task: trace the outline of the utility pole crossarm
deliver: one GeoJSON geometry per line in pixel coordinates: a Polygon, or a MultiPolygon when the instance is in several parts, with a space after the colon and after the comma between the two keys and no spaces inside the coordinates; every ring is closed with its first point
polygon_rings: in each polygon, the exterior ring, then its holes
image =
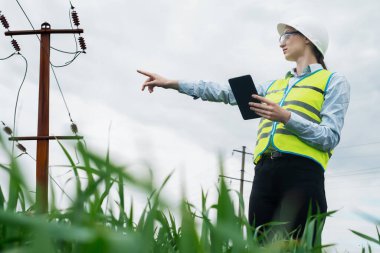
{"type": "Polygon", "coordinates": [[[60,34],[77,33],[79,34],[84,32],[84,30],[82,29],[52,29],[48,31],[44,30],[25,30],[13,31],[9,31],[5,32],[5,35],[8,36],[24,35],[39,34],[49,33],[52,34],[60,34]]]}
{"type": "Polygon", "coordinates": [[[35,30],[27,30],[11,31],[7,31],[5,32],[5,36],[28,35],[39,34],[71,34],[76,33],[80,34],[84,32],[84,30],[82,29],[50,29],[50,24],[46,23],[43,23],[41,27],[43,29],[35,30]]]}
{"type": "Polygon", "coordinates": [[[21,137],[10,137],[9,140],[12,141],[21,141],[38,140],[75,140],[83,139],[83,136],[25,136],[21,137]]]}
{"type": "Polygon", "coordinates": [[[244,151],[234,149],[233,152],[236,152],[248,154],[253,156],[255,154],[247,152],[242,152],[244,151]]]}
{"type": "MultiPolygon", "coordinates": [[[[241,179],[234,177],[227,176],[223,175],[219,175],[219,177],[224,178],[233,179],[231,180],[241,181],[242,179],[241,179]]],[[[253,183],[253,181],[243,179],[244,183],[245,182],[249,183],[253,183]]]]}

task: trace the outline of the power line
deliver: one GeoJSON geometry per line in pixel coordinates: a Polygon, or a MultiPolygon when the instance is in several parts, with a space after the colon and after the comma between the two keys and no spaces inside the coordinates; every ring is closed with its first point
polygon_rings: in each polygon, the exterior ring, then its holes
{"type": "Polygon", "coordinates": [[[355,157],[353,158],[362,157],[360,158],[365,157],[376,157],[374,156],[378,157],[380,155],[378,154],[360,154],[356,155],[347,155],[343,156],[337,155],[334,156],[334,159],[344,159],[351,158],[355,157]]]}
{"type": "MultiPolygon", "coordinates": [[[[57,186],[62,192],[65,196],[66,195],[73,203],[74,201],[59,184],[51,175],[49,172],[49,176],[50,178],[57,186]]],[[[32,156],[25,150],[24,149],[23,153],[22,153],[16,157],[15,158],[15,159],[19,159],[22,155],[26,155],[31,159],[34,161],[36,161],[36,159],[32,156]]],[[[4,164],[0,163],[5,166],[10,166],[10,164],[4,164]]],[[[65,175],[67,173],[66,171],[65,175]]]]}
{"type": "Polygon", "coordinates": [[[66,193],[66,192],[58,183],[51,175],[51,173],[49,173],[50,180],[51,178],[53,181],[58,187],[62,192],[64,194],[73,202],[75,201],[66,193]]]}
{"type": "Polygon", "coordinates": [[[377,142],[364,143],[360,144],[348,145],[346,146],[338,147],[334,150],[339,149],[344,149],[357,147],[362,146],[364,146],[376,144],[380,144],[380,141],[375,141],[377,142]]]}
{"type": "Polygon", "coordinates": [[[219,175],[219,177],[224,178],[232,179],[233,180],[242,181],[250,183],[253,183],[253,181],[246,180],[244,179],[242,180],[239,178],[232,177],[223,175],[219,175]]]}
{"type": "Polygon", "coordinates": [[[69,61],[62,65],[54,65],[52,62],[51,65],[52,66],[56,68],[65,67],[69,65],[74,62],[77,57],[82,53],[81,51],[77,51],[76,53],[75,51],[75,56],[69,61]]]}
{"type": "MultiPolygon", "coordinates": [[[[343,171],[329,175],[326,176],[326,183],[333,183],[340,182],[340,180],[336,181],[336,179],[337,179],[355,176],[355,177],[362,176],[366,176],[380,173],[380,167],[370,167],[372,168],[356,169],[352,169],[343,171]],[[332,179],[334,181],[330,182],[328,182],[332,179]]],[[[228,178],[234,180],[239,181],[241,180],[235,177],[223,176],[220,177],[223,177],[228,178]]],[[[252,181],[245,180],[243,181],[248,182],[252,183],[252,181]]],[[[356,179],[356,181],[361,181],[360,179],[356,179]]]]}
{"type": "MultiPolygon", "coordinates": [[[[56,49],[52,47],[50,47],[54,49],[57,51],[68,54],[75,54],[75,56],[69,61],[62,65],[55,65],[51,63],[54,67],[65,67],[69,65],[74,62],[77,57],[82,53],[82,51],[78,51],[78,45],[76,35],[74,32],[73,34],[75,45],[75,52],[67,52],[62,50],[56,49]]],[[[69,18],[71,29],[75,29],[73,27],[71,16],[72,16],[71,13],[72,13],[71,10],[75,8],[70,1],[71,8],[70,6],[69,11],[69,18]]]]}
{"type": "Polygon", "coordinates": [[[379,187],[380,187],[380,185],[379,184],[375,185],[365,184],[367,185],[360,185],[352,186],[352,185],[340,187],[332,187],[329,189],[333,190],[344,189],[348,188],[351,189],[364,188],[379,187]]]}
{"type": "MultiPolygon", "coordinates": [[[[33,30],[35,30],[34,26],[33,25],[25,11],[21,5],[18,0],[16,0],[16,1],[18,5],[22,11],[24,15],[27,19],[33,30]]],[[[37,38],[40,39],[38,35],[36,33],[37,38]]]]}
{"type": "MultiPolygon", "coordinates": [[[[28,22],[32,28],[34,31],[35,29],[35,28],[31,21],[29,17],[22,6],[18,0],[16,0],[17,3],[24,15],[28,21],[28,22]]],[[[70,54],[75,54],[78,52],[68,52],[63,50],[57,49],[53,47],[49,47],[52,48],[52,49],[63,53],[70,54]]],[[[37,37],[39,41],[40,39],[40,38],[37,33],[36,36],[37,37]]],[[[71,2],[70,3],[71,5],[71,2]]]]}
{"type": "Polygon", "coordinates": [[[368,170],[372,170],[378,167],[370,167],[368,168],[357,168],[343,169],[335,170],[331,170],[331,172],[327,172],[330,174],[328,176],[338,175],[347,173],[364,171],[368,170]]]}
{"type": "Polygon", "coordinates": [[[50,64],[52,66],[50,66],[54,77],[56,82],[62,98],[68,114],[70,120],[73,124],[73,122],[70,111],[67,104],[66,100],[61,87],[56,74],[53,66],[50,64]]]}
{"type": "MultiPolygon", "coordinates": [[[[15,135],[16,131],[16,116],[18,103],[21,90],[25,81],[28,69],[28,62],[26,58],[20,53],[18,51],[18,55],[19,55],[24,59],[25,63],[25,72],[21,83],[18,90],[16,100],[14,111],[13,120],[13,132],[15,135]]],[[[15,142],[12,142],[12,156],[14,152],[14,146],[15,142]]]]}
{"type": "Polygon", "coordinates": [[[354,175],[371,174],[380,173],[380,167],[374,167],[372,168],[365,169],[359,170],[356,171],[358,172],[353,171],[351,171],[355,173],[343,174],[343,173],[336,175],[330,175],[329,178],[340,177],[350,176],[354,175]]]}
{"type": "MultiPolygon", "coordinates": [[[[76,136],[76,140],[82,138],[76,134],[78,130],[71,117],[71,114],[69,109],[57,76],[53,67],[62,67],[71,64],[81,53],[85,53],[86,46],[83,37],[79,36],[79,44],[83,52],[76,52],[72,60],[61,66],[54,65],[50,60],[50,34],[57,33],[83,33],[83,29],[79,29],[79,19],[76,11],[68,11],[72,16],[74,24],[78,27],[74,30],[71,23],[72,29],[51,29],[49,24],[46,22],[41,25],[41,30],[36,31],[27,14],[18,0],[15,0],[18,4],[33,30],[31,31],[9,31],[9,24],[4,16],[1,14],[1,22],[8,31],[4,35],[9,36],[35,34],[40,43],[41,51],[41,64],[40,68],[41,74],[40,76],[38,122],[38,137],[33,137],[33,140],[47,140],[47,142],[37,141],[37,160],[30,156],[34,160],[36,160],[36,179],[37,183],[36,188],[36,202],[41,204],[39,211],[46,212],[48,207],[48,175],[57,184],[60,189],[64,192],[63,188],[51,177],[48,165],[48,147],[49,139],[54,136],[49,136],[49,82],[49,68],[51,68],[71,122],[71,129],[76,136]]],[[[20,48],[16,40],[12,39],[11,43],[17,52],[22,56],[26,63],[26,69],[23,80],[17,94],[14,116],[13,133],[16,133],[16,119],[19,97],[26,77],[28,66],[26,58],[19,53],[20,48]]],[[[23,152],[19,157],[24,154],[28,154],[25,147],[17,141],[26,139],[22,137],[12,137],[13,142],[12,151],[12,157],[14,153],[15,140],[17,143],[17,147],[23,152]]],[[[8,127],[5,127],[6,132],[12,134],[12,130],[8,127]]]]}
{"type": "Polygon", "coordinates": [[[0,58],[0,60],[6,60],[12,57],[18,53],[15,52],[10,55],[4,58],[0,58]]]}
{"type": "MultiPolygon", "coordinates": [[[[65,192],[65,191],[58,183],[51,175],[51,173],[49,173],[49,177],[52,181],[53,179],[53,181],[62,192],[64,194],[73,202],[75,201],[65,192]]],[[[26,153],[32,160],[36,161],[36,159],[30,155],[30,154],[25,151],[25,155],[26,153]]],[[[19,156],[20,157],[22,154],[19,156]]]]}
{"type": "MultiPolygon", "coordinates": [[[[72,119],[70,111],[61,87],[60,83],[54,70],[54,67],[65,67],[71,64],[82,52],[78,50],[78,46],[77,44],[75,35],[74,34],[76,48],[76,52],[73,53],[75,54],[73,58],[73,59],[69,61],[62,65],[55,65],[50,61],[51,68],[59,90],[66,109],[70,120],[73,124],[74,123],[73,119],[72,119]]],[[[18,0],[16,0],[17,3],[33,30],[35,31],[35,28],[32,23],[29,17],[22,6],[18,0]]],[[[72,5],[71,1],[69,1],[70,5],[69,16],[71,13],[71,9],[72,9],[76,8],[72,5]]],[[[49,47],[64,53],[70,53],[62,50],[58,50],[52,47],[49,47]]],[[[73,29],[73,25],[72,24],[71,19],[69,19],[71,28],[73,29]]],[[[40,37],[36,34],[37,40],[41,41],[40,37]]],[[[46,53],[46,49],[42,50],[46,53]]]]}

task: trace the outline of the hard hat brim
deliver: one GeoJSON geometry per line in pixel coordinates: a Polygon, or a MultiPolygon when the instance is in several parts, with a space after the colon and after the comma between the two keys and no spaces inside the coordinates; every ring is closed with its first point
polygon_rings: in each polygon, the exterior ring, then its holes
{"type": "Polygon", "coordinates": [[[285,23],[281,22],[277,24],[277,30],[280,36],[285,32],[287,26],[293,28],[301,33],[312,42],[324,56],[328,47],[328,33],[326,28],[315,18],[311,18],[307,16],[303,17],[299,17],[285,23]]]}
{"type": "Polygon", "coordinates": [[[284,33],[286,26],[290,26],[284,23],[278,23],[277,26],[277,30],[280,36],[281,35],[284,33]]]}

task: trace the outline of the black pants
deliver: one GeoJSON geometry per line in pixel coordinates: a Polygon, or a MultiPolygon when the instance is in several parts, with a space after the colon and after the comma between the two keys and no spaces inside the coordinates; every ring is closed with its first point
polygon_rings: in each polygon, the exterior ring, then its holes
{"type": "Polygon", "coordinates": [[[327,212],[327,205],[324,187],[324,170],[319,164],[309,158],[293,155],[273,159],[269,158],[264,158],[259,161],[255,168],[254,180],[250,197],[249,208],[249,222],[256,227],[272,221],[282,221],[289,222],[284,228],[289,232],[298,229],[299,235],[302,235],[309,208],[309,204],[311,201],[311,213],[316,215],[318,208],[321,213],[327,212]]]}

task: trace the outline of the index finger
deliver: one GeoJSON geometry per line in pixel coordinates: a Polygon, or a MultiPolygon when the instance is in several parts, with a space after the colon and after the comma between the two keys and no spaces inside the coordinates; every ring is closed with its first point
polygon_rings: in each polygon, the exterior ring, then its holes
{"type": "Polygon", "coordinates": [[[153,74],[147,71],[145,71],[137,69],[137,72],[147,76],[152,77],[153,75],[153,74]]]}
{"type": "Polygon", "coordinates": [[[252,97],[258,100],[267,104],[273,104],[274,102],[266,98],[262,97],[258,95],[252,95],[252,97]]]}

